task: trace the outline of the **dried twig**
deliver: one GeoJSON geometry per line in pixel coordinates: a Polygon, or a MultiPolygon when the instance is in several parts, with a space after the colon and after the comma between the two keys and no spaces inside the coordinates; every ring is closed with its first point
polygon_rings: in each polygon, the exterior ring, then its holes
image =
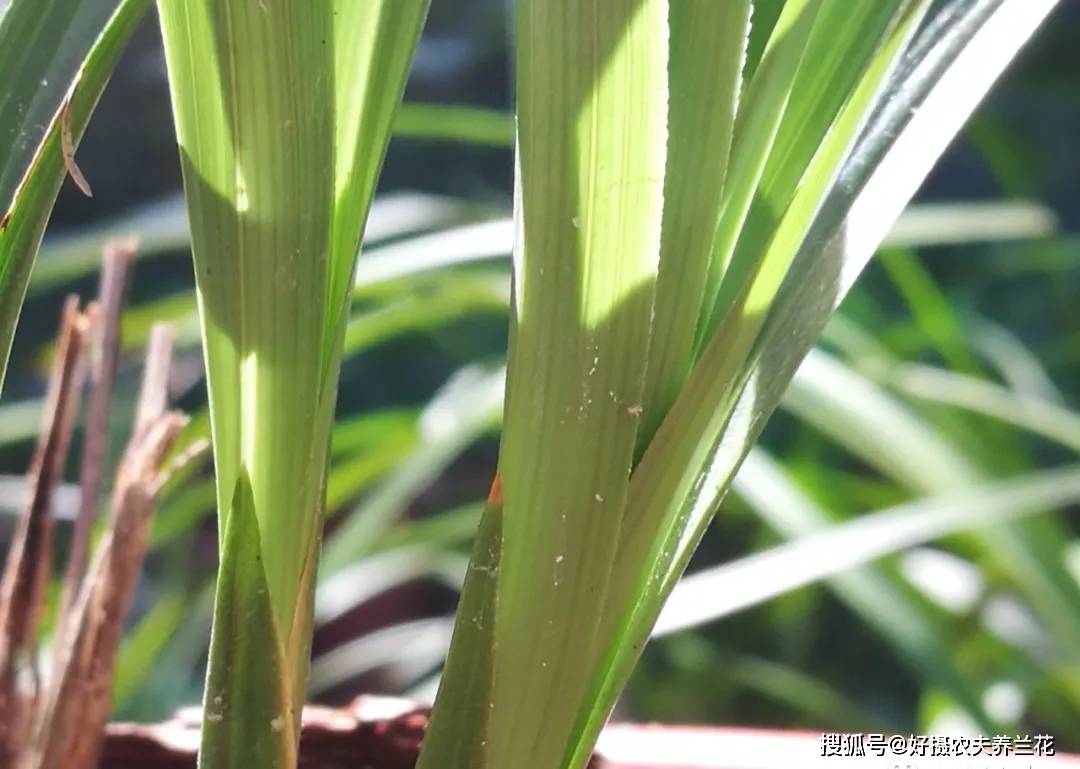
{"type": "Polygon", "coordinates": [[[100,282],[98,303],[100,308],[95,325],[93,359],[91,371],[91,391],[86,413],[79,483],[81,498],[69,548],[57,619],[56,636],[63,637],[68,609],[78,592],[85,568],[88,543],[98,515],[112,398],[121,345],[120,322],[125,293],[136,251],[135,240],[110,242],[105,248],[100,282]]]}
{"type": "Polygon", "coordinates": [[[25,739],[25,727],[33,701],[18,691],[16,667],[17,657],[23,654],[35,672],[36,635],[44,604],[51,563],[52,532],[51,505],[52,493],[60,479],[70,440],[78,396],[85,374],[82,363],[85,338],[89,329],[89,318],[78,311],[78,301],[73,297],[66,302],[63,312],[59,344],[50,384],[41,436],[31,465],[29,495],[8,557],[0,593],[0,766],[11,766],[25,739]]]}
{"type": "Polygon", "coordinates": [[[136,587],[149,536],[150,523],[158,492],[166,479],[161,465],[187,419],[182,414],[164,411],[172,342],[170,333],[161,325],[153,329],[134,432],[119,467],[113,493],[109,527],[98,548],[68,621],[70,630],[59,642],[56,677],[32,730],[32,743],[22,764],[23,769],[94,769],[97,758],[110,707],[113,669],[125,619],[136,587]]]}
{"type": "Polygon", "coordinates": [[[133,432],[134,438],[144,432],[164,413],[168,398],[168,383],[172,364],[173,344],[173,336],[168,326],[156,323],[151,330],[144,367],[142,387],[136,409],[133,432]]]}

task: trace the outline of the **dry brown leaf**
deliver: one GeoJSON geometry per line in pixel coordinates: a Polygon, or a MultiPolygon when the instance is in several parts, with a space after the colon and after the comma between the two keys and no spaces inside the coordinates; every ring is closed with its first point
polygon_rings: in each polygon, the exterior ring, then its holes
{"type": "Polygon", "coordinates": [[[70,122],[70,96],[61,109],[61,125],[60,129],[62,157],[66,170],[78,188],[88,197],[93,197],[92,189],[76,163],[74,143],[70,122]]]}

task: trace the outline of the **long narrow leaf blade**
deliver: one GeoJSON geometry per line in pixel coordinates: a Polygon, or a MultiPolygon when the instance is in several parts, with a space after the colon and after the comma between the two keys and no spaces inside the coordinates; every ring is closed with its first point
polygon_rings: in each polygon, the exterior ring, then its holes
{"type": "MultiPolygon", "coordinates": [[[[865,118],[865,102],[873,96],[886,72],[896,59],[888,47],[902,47],[930,4],[927,0],[891,0],[853,5],[845,0],[826,0],[817,18],[792,89],[793,93],[756,193],[731,254],[717,255],[729,262],[712,303],[712,315],[703,319],[702,333],[712,330],[760,263],[767,258],[766,251],[798,194],[820,199],[820,190],[834,173],[858,127],[865,118]]],[[[783,236],[778,238],[782,246],[787,245],[783,236]]]]}
{"type": "Polygon", "coordinates": [[[645,392],[643,396],[643,423],[638,444],[644,445],[660,423],[691,370],[700,309],[704,295],[728,165],[733,161],[729,157],[744,67],[752,7],[750,0],[723,2],[696,0],[670,3],[670,38],[679,42],[671,47],[669,66],[669,124],[660,265],[656,291],[655,312],[645,392]]]}
{"type": "MultiPolygon", "coordinates": [[[[241,478],[248,478],[269,602],[281,640],[283,661],[276,684],[295,714],[303,703],[311,637],[314,585],[323,515],[327,460],[347,307],[359,243],[411,58],[427,8],[427,0],[236,2],[229,0],[159,0],[188,207],[209,388],[221,538],[229,531],[233,491],[241,478]]],[[[269,684],[252,673],[230,678],[234,697],[253,703],[269,684]]],[[[295,728],[291,752],[277,756],[282,768],[295,762],[295,728]]],[[[237,735],[218,730],[218,737],[227,748],[237,735]]],[[[227,753],[207,749],[207,762],[227,753]]]]}
{"type": "Polygon", "coordinates": [[[333,202],[333,48],[323,43],[332,33],[330,10],[324,2],[318,11],[292,2],[276,7],[269,19],[258,3],[165,2],[161,11],[192,232],[211,396],[216,469],[224,535],[231,496],[244,467],[248,470],[273,604],[282,627],[289,627],[303,566],[291,549],[312,539],[312,499],[303,498],[311,479],[295,477],[312,465],[310,440],[282,441],[280,436],[309,435],[318,409],[321,375],[310,350],[323,347],[323,317],[310,309],[325,307],[333,202]],[[304,54],[291,57],[265,55],[294,47],[304,54]]]}
{"type": "Polygon", "coordinates": [[[823,514],[805,515],[800,509],[814,506],[768,457],[751,453],[734,485],[740,495],[750,498],[755,508],[771,507],[769,522],[792,540],[769,550],[686,577],[679,583],[661,614],[653,633],[662,636],[730,615],[817,580],[828,578],[904,549],[970,529],[986,526],[1008,518],[1028,516],[1076,503],[1080,496],[1080,471],[1075,467],[1054,469],[999,482],[978,484],[949,494],[930,497],[890,509],[869,513],[845,523],[820,528],[823,514]]]}
{"type": "Polygon", "coordinates": [[[946,38],[914,49],[919,59],[901,67],[877,102],[881,107],[829,189],[823,205],[781,285],[746,359],[740,384],[732,392],[727,375],[732,336],[722,325],[710,341],[696,370],[633,475],[628,522],[664,522],[660,529],[632,525],[624,530],[640,544],[623,544],[627,568],[638,573],[646,562],[645,576],[625,598],[612,601],[613,636],[610,653],[597,675],[596,714],[583,730],[579,745],[583,754],[598,732],[607,708],[623,684],[667,594],[683,570],[746,452],[830,314],[952,137],[1011,58],[1055,5],[1055,0],[988,0],[968,2],[946,38]]]}
{"type": "Polygon", "coordinates": [[[504,495],[502,555],[498,581],[491,766],[500,768],[565,766],[565,752],[598,638],[596,622],[613,560],[637,434],[637,410],[643,391],[661,232],[667,90],[667,3],[660,0],[610,0],[595,5],[534,0],[519,7],[518,93],[521,240],[515,268],[515,310],[508,370],[506,415],[500,469],[504,495]]]}
{"type": "Polygon", "coordinates": [[[149,4],[148,0],[113,0],[91,3],[63,1],[17,0],[0,19],[0,235],[0,387],[1,391],[14,332],[41,239],[71,158],[65,158],[64,132],[76,146],[121,52],[149,4]]]}
{"type": "MultiPolygon", "coordinates": [[[[527,0],[518,6],[519,240],[515,256],[515,299],[500,468],[503,503],[486,514],[502,516],[497,583],[487,600],[495,602],[492,683],[485,699],[491,704],[490,722],[468,723],[454,707],[457,692],[468,687],[469,668],[453,656],[446,672],[421,766],[504,769],[567,766],[566,746],[587,682],[584,677],[597,643],[597,621],[613,559],[635,446],[660,245],[666,130],[667,72],[667,3],[662,0],[602,0],[598,2],[527,0]],[[463,762],[447,763],[442,743],[454,735],[449,757],[463,762]]],[[[456,636],[472,633],[472,611],[459,615],[456,636]]],[[[467,589],[463,605],[477,605],[467,589]]]]}
{"type": "Polygon", "coordinates": [[[729,269],[737,240],[744,225],[782,124],[811,32],[824,0],[790,0],[785,3],[767,44],[760,63],[748,83],[740,103],[731,152],[732,163],[727,170],[729,181],[725,186],[720,215],[716,228],[714,251],[707,277],[700,314],[699,335],[707,330],[703,323],[714,314],[717,293],[729,269]]]}
{"type": "Polygon", "coordinates": [[[217,579],[214,626],[209,659],[200,767],[287,767],[294,764],[299,717],[289,691],[283,688],[285,659],[283,641],[271,603],[260,545],[259,529],[249,483],[240,477],[223,539],[222,566],[217,579]],[[261,682],[261,686],[251,686],[251,679],[261,682]]]}
{"type": "MultiPolygon", "coordinates": [[[[335,138],[336,143],[333,238],[325,323],[326,328],[341,328],[355,269],[356,259],[394,119],[405,85],[406,79],[430,0],[379,0],[375,2],[359,2],[355,0],[332,0],[336,115],[335,138]]],[[[330,337],[323,351],[325,371],[337,370],[333,362],[339,353],[340,340],[330,337]]]]}

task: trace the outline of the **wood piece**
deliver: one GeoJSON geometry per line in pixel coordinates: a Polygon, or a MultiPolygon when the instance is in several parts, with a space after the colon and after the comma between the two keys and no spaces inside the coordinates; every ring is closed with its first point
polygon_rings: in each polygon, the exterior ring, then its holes
{"type": "MultiPolygon", "coordinates": [[[[847,766],[843,759],[823,759],[820,755],[820,733],[756,729],[628,724],[611,724],[604,730],[590,769],[797,769],[814,766],[847,766]]],[[[427,722],[427,710],[406,700],[364,695],[343,709],[308,706],[304,711],[299,765],[304,769],[409,769],[413,768],[427,722]]],[[[100,769],[194,769],[199,742],[200,712],[194,708],[182,711],[171,721],[154,725],[112,724],[108,727],[100,769]]],[[[1051,758],[1023,758],[1024,769],[1080,769],[1080,757],[1061,755],[1051,758]]]]}

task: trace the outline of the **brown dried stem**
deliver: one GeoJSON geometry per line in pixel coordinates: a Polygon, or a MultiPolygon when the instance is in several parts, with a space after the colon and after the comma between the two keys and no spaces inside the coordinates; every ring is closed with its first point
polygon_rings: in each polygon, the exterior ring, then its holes
{"type": "Polygon", "coordinates": [[[37,692],[27,695],[18,690],[17,662],[20,655],[28,662],[36,680],[36,637],[44,606],[50,572],[53,524],[51,514],[52,495],[61,476],[70,440],[79,393],[84,379],[83,350],[90,323],[88,316],[78,311],[78,300],[71,296],[64,305],[59,341],[47,399],[42,430],[29,473],[28,499],[12,544],[0,589],[0,767],[11,767],[25,740],[25,728],[37,692]]]}
{"type": "Polygon", "coordinates": [[[66,617],[71,604],[77,594],[84,574],[89,540],[98,516],[112,399],[121,346],[120,322],[125,294],[136,252],[136,242],[130,240],[111,242],[105,246],[98,296],[99,311],[95,325],[93,359],[91,370],[91,390],[86,413],[79,483],[80,503],[72,534],[57,617],[56,637],[63,637],[66,617]]]}
{"type": "Polygon", "coordinates": [[[113,670],[125,620],[137,584],[148,541],[151,519],[158,493],[166,478],[161,468],[173,442],[187,421],[182,414],[164,411],[172,344],[171,335],[163,325],[154,327],[137,412],[136,427],[119,466],[112,499],[109,527],[98,547],[69,618],[70,633],[59,639],[56,675],[32,728],[32,743],[21,764],[24,769],[91,769],[95,767],[110,709],[113,670]]]}

